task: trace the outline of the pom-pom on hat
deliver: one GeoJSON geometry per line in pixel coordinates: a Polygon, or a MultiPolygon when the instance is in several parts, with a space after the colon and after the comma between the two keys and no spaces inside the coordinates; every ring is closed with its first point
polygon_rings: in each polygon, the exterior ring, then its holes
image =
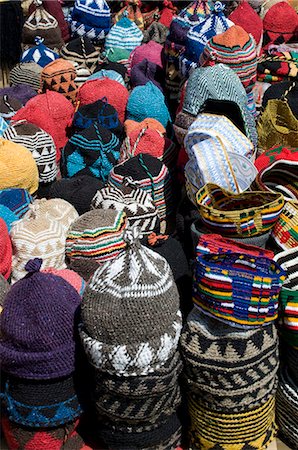
{"type": "Polygon", "coordinates": [[[59,58],[59,54],[53,51],[46,46],[43,39],[38,36],[35,40],[35,46],[24,51],[21,58],[21,63],[31,63],[33,62],[37,64],[41,67],[45,67],[46,65],[59,58]]]}
{"type": "Polygon", "coordinates": [[[30,151],[22,145],[0,138],[0,189],[15,188],[20,188],[27,189],[30,194],[34,194],[38,188],[38,180],[39,178],[37,165],[30,151]]]}
{"type": "Polygon", "coordinates": [[[40,89],[38,93],[44,93],[48,90],[55,91],[63,95],[67,99],[74,103],[76,99],[77,90],[77,86],[75,82],[76,76],[76,71],[72,63],[61,58],[60,58],[50,63],[44,67],[41,73],[40,89]]]}
{"type": "Polygon", "coordinates": [[[37,92],[40,87],[40,76],[42,67],[35,62],[24,62],[18,64],[11,69],[10,74],[10,82],[12,86],[16,86],[20,84],[29,86],[37,92]]]}
{"type": "Polygon", "coordinates": [[[129,51],[133,51],[136,47],[140,46],[143,38],[143,34],[136,24],[125,16],[117,22],[111,29],[106,38],[105,43],[105,47],[107,50],[113,48],[123,48],[129,51]]]}
{"type": "Polygon", "coordinates": [[[3,275],[6,280],[9,279],[11,273],[12,259],[12,246],[7,226],[4,220],[0,217],[0,245],[1,249],[0,258],[0,274],[3,275]]]}
{"type": "Polygon", "coordinates": [[[23,106],[32,98],[37,95],[37,94],[36,90],[35,90],[27,84],[17,84],[19,85],[14,85],[6,88],[0,89],[0,96],[5,94],[14,98],[20,102],[23,106]]]}
{"type": "Polygon", "coordinates": [[[111,27],[110,9],[106,0],[76,0],[72,13],[71,20],[71,29],[72,37],[76,38],[77,37],[85,36],[96,44],[104,40],[111,27]]]}
{"type": "Polygon", "coordinates": [[[36,380],[47,380],[67,376],[73,373],[75,368],[75,352],[74,325],[75,315],[81,300],[79,295],[73,287],[60,277],[40,272],[42,261],[39,257],[27,262],[25,269],[27,276],[12,286],[6,298],[3,312],[1,316],[1,330],[2,338],[0,346],[0,351],[2,363],[2,368],[7,374],[22,378],[36,380]]]}

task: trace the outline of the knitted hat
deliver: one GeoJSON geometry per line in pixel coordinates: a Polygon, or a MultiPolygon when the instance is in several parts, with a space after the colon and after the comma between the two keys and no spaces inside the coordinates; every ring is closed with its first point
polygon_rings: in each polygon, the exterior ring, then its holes
{"type": "MultiPolygon", "coordinates": [[[[68,23],[67,23],[63,13],[62,7],[59,1],[46,0],[42,0],[42,4],[46,11],[53,16],[57,20],[60,30],[61,30],[62,38],[64,41],[68,41],[70,38],[68,23]]],[[[36,9],[36,0],[34,3],[34,1],[30,4],[29,9],[29,14],[32,14],[36,9]]]]}
{"type": "Polygon", "coordinates": [[[143,128],[137,128],[131,131],[127,136],[123,142],[121,149],[121,161],[124,161],[128,159],[141,153],[148,153],[164,162],[165,138],[160,132],[146,126],[142,120],[143,128]]]}
{"type": "Polygon", "coordinates": [[[51,62],[59,58],[58,53],[54,52],[43,43],[45,41],[41,38],[36,36],[35,41],[35,46],[24,51],[21,59],[21,63],[31,63],[33,62],[37,64],[41,67],[44,67],[51,62]]]}
{"type": "Polygon", "coordinates": [[[82,105],[90,104],[100,99],[102,100],[104,99],[115,108],[119,116],[119,120],[123,123],[125,118],[125,111],[129,95],[126,88],[116,81],[107,78],[101,79],[88,81],[81,86],[78,91],[77,100],[82,105]]]}
{"type": "Polygon", "coordinates": [[[128,66],[128,62],[131,51],[125,48],[123,48],[113,47],[104,52],[103,51],[103,56],[110,62],[116,62],[120,63],[125,66],[128,66]]]}
{"type": "Polygon", "coordinates": [[[5,297],[8,292],[10,288],[10,284],[8,282],[2,274],[0,274],[0,314],[1,314],[3,310],[3,306],[5,297]]]}
{"type": "Polygon", "coordinates": [[[2,340],[0,346],[0,351],[2,362],[2,369],[8,374],[27,379],[43,380],[67,376],[74,372],[75,356],[74,325],[75,313],[80,303],[80,296],[72,286],[60,277],[39,272],[43,260],[37,258],[26,263],[26,269],[29,274],[22,280],[12,286],[6,298],[4,310],[1,316],[1,326],[2,340]],[[20,322],[25,324],[21,327],[17,326],[20,322]]]}
{"type": "Polygon", "coordinates": [[[38,171],[36,163],[30,151],[23,146],[10,141],[0,138],[0,189],[5,189],[13,187],[27,189],[32,194],[36,192],[38,188],[38,171]]]}
{"type": "Polygon", "coordinates": [[[265,92],[263,98],[262,105],[264,109],[267,105],[269,100],[274,99],[281,99],[286,92],[288,91],[287,97],[287,101],[294,116],[298,119],[298,84],[292,81],[282,81],[284,82],[275,83],[270,86],[265,92]]]}
{"type": "Polygon", "coordinates": [[[116,166],[111,170],[109,177],[109,184],[118,187],[126,183],[126,180],[133,181],[139,187],[151,195],[158,211],[159,219],[164,219],[171,214],[173,207],[173,193],[171,187],[171,180],[169,172],[166,166],[156,158],[148,154],[142,154],[131,158],[123,163],[116,166]]]}
{"type": "Polygon", "coordinates": [[[223,33],[213,37],[208,41],[200,58],[201,65],[212,65],[220,63],[228,65],[238,76],[247,93],[251,92],[256,80],[257,60],[256,44],[253,38],[240,26],[234,25],[223,33]]]}
{"type": "Polygon", "coordinates": [[[0,190],[0,204],[6,207],[13,213],[17,220],[21,219],[29,209],[31,203],[33,203],[33,199],[27,190],[15,188],[0,190]]]}
{"type": "Polygon", "coordinates": [[[39,181],[43,183],[48,183],[55,180],[58,172],[58,168],[56,162],[56,150],[54,142],[51,136],[40,128],[25,121],[21,121],[17,122],[12,122],[3,135],[3,138],[24,146],[30,151],[36,163],[39,174],[39,181]]]}
{"type": "Polygon", "coordinates": [[[106,38],[105,45],[105,49],[118,48],[122,48],[126,49],[130,51],[142,44],[143,34],[136,24],[130,20],[126,17],[123,17],[112,27],[106,38]]]}
{"type": "Polygon", "coordinates": [[[72,37],[76,37],[85,36],[95,43],[103,40],[108,33],[111,26],[110,9],[106,0],[95,0],[91,1],[85,0],[76,0],[72,13],[71,20],[71,27],[72,37]]]}
{"type": "Polygon", "coordinates": [[[57,20],[50,14],[45,10],[41,2],[37,7],[35,11],[28,17],[24,24],[23,29],[22,38],[23,44],[27,45],[34,46],[34,42],[36,37],[40,37],[44,39],[44,42],[46,46],[52,49],[60,49],[64,44],[59,26],[57,20]]]}
{"type": "Polygon", "coordinates": [[[48,90],[55,91],[62,94],[66,98],[74,103],[76,99],[77,90],[77,86],[75,82],[76,75],[76,71],[72,63],[63,59],[59,58],[51,63],[44,67],[41,73],[41,80],[40,84],[41,88],[38,93],[44,93],[48,90]]]}
{"type": "Polygon", "coordinates": [[[18,110],[22,108],[22,105],[19,100],[18,100],[10,95],[4,94],[6,95],[0,95],[0,116],[7,121],[11,120],[11,118],[15,115],[18,110]]]}
{"type": "MultiPolygon", "coordinates": [[[[137,64],[146,59],[151,62],[152,62],[161,67],[162,65],[161,55],[163,47],[159,44],[153,41],[148,42],[150,43],[145,43],[138,47],[130,53],[129,64],[129,68],[130,70],[137,64]]],[[[130,75],[130,72],[127,73],[130,75]]]]}
{"type": "Polygon", "coordinates": [[[237,7],[230,15],[229,18],[234,24],[239,26],[243,28],[246,32],[252,35],[257,45],[262,43],[263,33],[263,23],[260,17],[247,1],[242,1],[237,7]]]}
{"type": "Polygon", "coordinates": [[[124,7],[120,9],[120,11],[115,14],[114,19],[116,23],[124,17],[126,17],[137,25],[140,30],[144,30],[144,22],[142,14],[140,8],[142,2],[139,0],[127,0],[124,7]]]}
{"type": "Polygon", "coordinates": [[[104,98],[93,103],[80,106],[76,111],[73,120],[73,126],[76,130],[80,130],[88,128],[93,124],[96,123],[109,130],[119,138],[121,138],[123,133],[123,129],[122,125],[119,120],[117,111],[111,104],[107,103],[106,99],[104,98]]]}
{"type": "MultiPolygon", "coordinates": [[[[112,70],[119,73],[126,82],[127,78],[127,69],[124,64],[117,62],[110,61],[108,57],[106,60],[98,62],[96,67],[93,72],[95,72],[99,70],[112,70]]],[[[106,53],[113,59],[112,57],[114,54],[113,48],[106,53]]]]}
{"type": "Polygon", "coordinates": [[[12,97],[19,101],[22,105],[26,104],[28,100],[37,95],[36,91],[33,88],[26,84],[19,84],[17,85],[1,89],[0,90],[0,94],[1,96],[6,94],[7,95],[12,97]]]}
{"type": "Polygon", "coordinates": [[[95,272],[85,290],[82,303],[82,325],[79,330],[83,345],[91,364],[103,371],[113,374],[126,376],[133,375],[145,375],[152,372],[165,364],[168,359],[172,357],[177,349],[181,328],[181,314],[179,310],[179,297],[168,262],[156,253],[140,245],[132,231],[126,230],[127,248],[116,257],[112,262],[101,267],[95,272]],[[106,308],[108,304],[108,313],[103,313],[106,308]],[[112,326],[117,322],[117,327],[112,326]]]}
{"type": "Polygon", "coordinates": [[[130,79],[132,88],[133,87],[145,85],[149,82],[151,82],[156,86],[163,92],[164,76],[164,72],[162,68],[154,63],[150,62],[146,59],[137,64],[132,67],[130,79]]]}
{"type": "Polygon", "coordinates": [[[36,219],[40,217],[58,221],[62,225],[66,234],[71,224],[78,218],[78,214],[74,207],[70,203],[63,199],[57,198],[53,198],[48,200],[44,198],[42,199],[36,199],[30,209],[31,211],[24,218],[32,216],[36,219]]]}
{"type": "Polygon", "coordinates": [[[13,67],[10,72],[10,82],[12,86],[18,85],[20,84],[29,86],[36,91],[38,91],[40,84],[40,76],[42,68],[37,63],[33,62],[29,62],[25,63],[20,63],[13,67]]]}
{"type": "Polygon", "coordinates": [[[7,207],[1,204],[0,205],[0,218],[3,219],[8,229],[8,232],[10,232],[12,224],[18,220],[17,216],[7,207]]]}
{"type": "Polygon", "coordinates": [[[11,271],[12,259],[12,246],[10,238],[6,224],[2,218],[0,216],[0,242],[1,246],[0,263],[0,274],[4,276],[5,279],[9,279],[11,271]]]}
{"type": "Polygon", "coordinates": [[[263,257],[253,257],[249,255],[238,253],[233,254],[205,255],[199,256],[196,263],[193,287],[193,301],[198,308],[234,326],[247,328],[261,325],[277,319],[278,297],[282,284],[285,279],[285,272],[273,261],[263,257]],[[262,299],[256,302],[255,298],[262,299]]]}
{"type": "Polygon", "coordinates": [[[278,246],[285,250],[298,246],[298,201],[287,201],[275,225],[273,230],[272,235],[278,246]]]}
{"type": "Polygon", "coordinates": [[[103,69],[96,72],[95,72],[87,78],[87,81],[97,79],[108,78],[112,80],[116,81],[124,86],[126,86],[123,77],[117,72],[113,70],[107,70],[103,69]]]}
{"type": "Polygon", "coordinates": [[[275,255],[274,260],[286,271],[287,277],[284,283],[284,287],[295,290],[296,291],[298,287],[298,250],[296,246],[292,248],[288,249],[278,253],[275,255]]]}
{"type": "Polygon", "coordinates": [[[283,287],[280,293],[279,318],[279,327],[280,333],[283,339],[288,345],[296,347],[298,346],[298,325],[297,320],[298,298],[298,290],[290,289],[286,287],[283,287]]]}
{"type": "Polygon", "coordinates": [[[105,182],[113,166],[118,162],[120,155],[120,143],[118,138],[109,130],[94,122],[90,127],[72,136],[64,148],[62,153],[61,170],[63,177],[72,177],[75,175],[89,175],[94,176],[105,182]]]}
{"type": "Polygon", "coordinates": [[[166,131],[162,124],[155,119],[149,118],[147,118],[140,122],[139,122],[132,120],[127,120],[124,122],[124,126],[126,134],[127,135],[129,135],[132,131],[137,130],[141,130],[144,128],[152,129],[159,132],[160,134],[165,135],[166,131]]]}
{"type": "Polygon", "coordinates": [[[92,176],[85,175],[81,175],[68,179],[64,179],[58,180],[52,184],[49,193],[49,198],[61,198],[65,200],[69,203],[73,205],[77,211],[80,216],[90,210],[91,201],[98,190],[102,188],[103,186],[102,182],[98,179],[92,176]]]}
{"type": "Polygon", "coordinates": [[[65,252],[68,267],[76,272],[87,281],[100,265],[115,258],[125,247],[125,243],[123,239],[123,233],[127,223],[126,215],[121,211],[101,210],[93,210],[86,213],[79,217],[72,225],[69,230],[66,241],[65,252]]]}
{"type": "Polygon", "coordinates": [[[4,131],[7,129],[8,125],[8,123],[4,120],[2,116],[0,116],[0,137],[2,136],[4,131]]]}
{"type": "Polygon", "coordinates": [[[58,276],[62,278],[67,281],[70,285],[74,287],[81,297],[82,297],[86,284],[83,278],[79,276],[76,272],[73,271],[68,269],[64,269],[46,268],[41,271],[41,272],[58,276]]]}
{"type": "Polygon", "coordinates": [[[155,204],[154,204],[151,196],[131,183],[127,183],[127,185],[122,185],[118,187],[109,185],[97,192],[92,201],[92,207],[95,209],[112,209],[118,211],[124,211],[127,217],[129,226],[137,226],[140,230],[142,234],[147,234],[153,231],[159,231],[160,223],[155,204]]]}
{"type": "Polygon", "coordinates": [[[276,44],[281,44],[289,41],[296,37],[297,37],[298,21],[297,13],[286,1],[282,1],[277,3],[270,7],[270,8],[266,13],[263,20],[263,27],[264,31],[263,42],[263,49],[266,51],[271,43],[276,44]]]}
{"type": "Polygon", "coordinates": [[[171,24],[172,21],[176,15],[177,9],[172,2],[168,0],[164,0],[163,5],[164,6],[161,11],[160,16],[159,22],[165,26],[169,28],[171,24]]]}
{"type": "Polygon", "coordinates": [[[166,105],[164,96],[160,90],[151,82],[147,82],[145,86],[138,86],[134,88],[128,100],[127,107],[127,118],[140,122],[147,118],[153,118],[157,120],[165,127],[171,122],[170,114],[166,105]]]}
{"type": "Polygon", "coordinates": [[[212,67],[201,68],[195,69],[189,78],[186,87],[185,96],[183,104],[183,111],[197,117],[198,114],[202,112],[225,115],[251,140],[255,148],[257,143],[257,136],[254,119],[248,108],[247,97],[244,89],[238,77],[233,70],[222,64],[219,64],[212,67]]]}
{"type": "Polygon", "coordinates": [[[144,36],[143,41],[145,43],[152,41],[156,42],[162,45],[165,43],[168,32],[168,28],[159,22],[154,21],[144,32],[144,36]]]}
{"type": "Polygon", "coordinates": [[[276,398],[276,418],[280,434],[283,440],[287,443],[294,449],[297,447],[298,435],[297,425],[298,417],[298,394],[297,385],[286,367],[283,367],[280,373],[279,385],[276,398]]]}
{"type": "Polygon", "coordinates": [[[63,148],[67,141],[67,129],[71,123],[74,111],[72,104],[61,94],[52,91],[48,91],[44,94],[41,94],[29,100],[25,106],[14,116],[14,120],[16,121],[24,119],[31,123],[32,123],[44,130],[53,138],[56,148],[56,155],[57,161],[59,161],[61,148],[63,148]]]}

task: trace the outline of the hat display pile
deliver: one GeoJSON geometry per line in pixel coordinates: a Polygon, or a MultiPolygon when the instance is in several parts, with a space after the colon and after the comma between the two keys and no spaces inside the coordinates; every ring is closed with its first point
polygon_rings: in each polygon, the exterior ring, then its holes
{"type": "Polygon", "coordinates": [[[24,0],[20,2],[0,1],[1,30],[0,125],[0,267],[1,445],[9,450],[271,450],[282,443],[284,450],[298,450],[298,84],[298,18],[296,0],[162,0],[24,0]]]}

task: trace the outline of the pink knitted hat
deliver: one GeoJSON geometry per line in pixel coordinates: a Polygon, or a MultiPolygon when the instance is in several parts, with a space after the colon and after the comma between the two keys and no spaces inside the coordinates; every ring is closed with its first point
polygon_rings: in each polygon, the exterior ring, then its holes
{"type": "Polygon", "coordinates": [[[41,271],[41,272],[48,273],[58,276],[62,278],[75,288],[78,293],[82,296],[85,288],[86,284],[83,278],[77,273],[72,270],[68,269],[67,269],[46,268],[41,271]]]}
{"type": "Polygon", "coordinates": [[[12,259],[12,246],[7,226],[5,222],[1,217],[0,219],[0,250],[1,248],[0,255],[0,274],[1,274],[7,279],[9,278],[11,273],[12,259]]]}
{"type": "Polygon", "coordinates": [[[134,49],[130,55],[128,65],[129,63],[128,72],[128,76],[133,66],[134,66],[145,59],[149,61],[154,63],[162,68],[161,54],[163,49],[163,46],[156,42],[152,40],[134,49]]]}

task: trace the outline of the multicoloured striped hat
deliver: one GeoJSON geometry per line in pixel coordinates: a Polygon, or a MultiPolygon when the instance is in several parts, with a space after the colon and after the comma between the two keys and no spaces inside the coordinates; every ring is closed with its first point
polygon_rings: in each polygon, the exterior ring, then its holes
{"type": "Polygon", "coordinates": [[[278,314],[278,299],[282,284],[285,279],[285,273],[279,265],[270,259],[262,257],[254,257],[242,253],[200,255],[196,261],[193,284],[193,301],[196,307],[232,326],[248,328],[265,324],[276,319],[278,314]]]}
{"type": "Polygon", "coordinates": [[[277,221],[284,205],[284,199],[282,194],[274,193],[268,193],[261,191],[244,192],[239,194],[234,194],[214,184],[208,183],[197,193],[197,204],[202,220],[207,228],[213,232],[221,234],[227,237],[252,237],[261,235],[271,230],[277,221]]]}
{"type": "Polygon", "coordinates": [[[298,201],[290,201],[286,202],[277,222],[276,223],[273,230],[272,235],[278,246],[285,250],[296,247],[298,246],[298,201]]]}
{"type": "Polygon", "coordinates": [[[279,326],[281,335],[284,340],[291,346],[298,347],[298,290],[289,289],[285,287],[283,287],[280,293],[279,302],[279,326]]]}
{"type": "Polygon", "coordinates": [[[136,47],[140,46],[143,39],[143,34],[136,24],[129,19],[124,15],[111,29],[106,38],[105,43],[105,49],[118,48],[124,48],[130,51],[134,50],[136,47]]]}

